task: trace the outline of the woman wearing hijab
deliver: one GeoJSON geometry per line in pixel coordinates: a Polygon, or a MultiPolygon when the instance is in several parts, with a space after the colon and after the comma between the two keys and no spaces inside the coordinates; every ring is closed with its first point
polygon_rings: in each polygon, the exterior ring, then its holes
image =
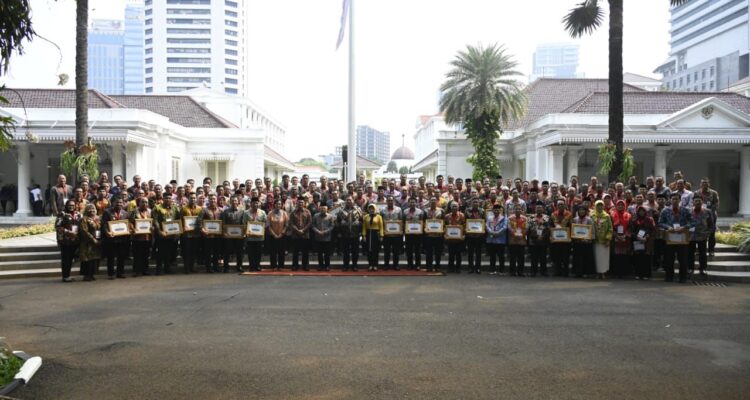
{"type": "Polygon", "coordinates": [[[97,214],[97,208],[92,202],[85,206],[84,216],[80,224],[80,245],[79,252],[81,263],[81,268],[80,273],[84,276],[83,281],[91,281],[95,280],[94,276],[98,269],[101,256],[101,230],[101,226],[99,218],[97,214]]]}
{"type": "Polygon", "coordinates": [[[57,243],[61,253],[62,282],[72,282],[70,275],[74,258],[79,242],[79,237],[78,232],[81,216],[76,208],[76,202],[72,199],[65,201],[65,208],[58,216],[56,220],[55,225],[57,236],[57,243]]]}
{"type": "Polygon", "coordinates": [[[629,230],[633,245],[633,264],[635,268],[635,279],[648,280],[651,276],[651,255],[653,248],[653,244],[652,235],[655,230],[655,223],[647,210],[644,206],[639,206],[636,211],[636,215],[630,219],[629,230]]]}
{"type": "Polygon", "coordinates": [[[367,255],[368,255],[368,271],[377,271],[378,257],[381,242],[384,235],[384,226],[382,217],[377,212],[377,206],[372,202],[368,207],[368,213],[363,219],[362,234],[365,239],[367,255]]]}
{"type": "Polygon", "coordinates": [[[613,275],[619,278],[631,275],[632,269],[630,264],[631,242],[631,237],[629,229],[629,225],[631,218],[631,214],[626,211],[626,200],[618,200],[610,215],[612,219],[613,232],[614,236],[613,262],[612,269],[613,275]]]}
{"type": "MultiPolygon", "coordinates": [[[[578,239],[572,238],[572,245],[573,257],[572,268],[573,274],[578,278],[585,277],[591,275],[595,272],[593,250],[593,244],[592,240],[582,239],[578,239]]],[[[593,221],[588,215],[588,208],[584,206],[579,206],[576,211],[576,215],[571,221],[573,224],[588,225],[593,229],[593,221]]]]}
{"type": "Polygon", "coordinates": [[[597,278],[601,279],[605,279],[605,274],[609,271],[610,243],[613,235],[612,222],[610,215],[605,211],[604,202],[600,200],[595,202],[595,210],[592,218],[594,225],[594,238],[595,236],[594,251],[597,278]]]}

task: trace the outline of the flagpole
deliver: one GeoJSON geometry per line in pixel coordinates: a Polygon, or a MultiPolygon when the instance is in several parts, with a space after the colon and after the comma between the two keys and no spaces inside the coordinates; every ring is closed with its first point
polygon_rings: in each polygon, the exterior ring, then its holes
{"type": "Polygon", "coordinates": [[[355,93],[355,68],[354,59],[355,57],[354,42],[355,37],[354,32],[354,0],[349,0],[348,14],[349,24],[349,47],[348,80],[348,148],[349,152],[348,156],[347,179],[349,182],[356,181],[357,161],[356,133],[355,120],[355,101],[354,97],[355,93]]]}

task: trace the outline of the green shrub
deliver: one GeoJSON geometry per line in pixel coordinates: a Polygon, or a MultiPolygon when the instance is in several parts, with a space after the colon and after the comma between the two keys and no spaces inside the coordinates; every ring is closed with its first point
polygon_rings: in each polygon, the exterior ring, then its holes
{"type": "Polygon", "coordinates": [[[10,228],[0,228],[0,240],[5,239],[34,235],[47,233],[54,232],[54,223],[47,223],[49,224],[38,225],[34,225],[22,226],[10,228]]]}
{"type": "Polygon", "coordinates": [[[736,237],[737,241],[738,251],[745,253],[750,253],[750,221],[733,224],[730,229],[730,232],[736,237]]]}
{"type": "Polygon", "coordinates": [[[9,357],[8,359],[0,358],[0,388],[11,382],[20,369],[22,365],[22,361],[16,357],[9,357]]]}

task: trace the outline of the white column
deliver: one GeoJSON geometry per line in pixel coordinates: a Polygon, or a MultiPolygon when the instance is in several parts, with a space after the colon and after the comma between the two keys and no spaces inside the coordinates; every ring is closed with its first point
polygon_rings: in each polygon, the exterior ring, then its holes
{"type": "Polygon", "coordinates": [[[740,151],[740,184],[739,207],[738,215],[743,216],[750,216],[750,146],[743,146],[740,151]]]}
{"type": "Polygon", "coordinates": [[[29,143],[24,141],[22,142],[17,142],[18,156],[18,167],[17,182],[18,200],[17,209],[13,216],[31,216],[32,214],[29,191],[28,188],[31,184],[31,168],[29,143]]]}
{"type": "Polygon", "coordinates": [[[654,175],[655,177],[659,176],[664,177],[665,182],[667,178],[666,176],[667,170],[667,153],[669,149],[669,146],[654,146],[655,154],[654,175]]]}
{"type": "Polygon", "coordinates": [[[530,180],[535,177],[537,173],[536,166],[536,145],[534,139],[528,139],[527,142],[526,154],[525,171],[525,176],[522,177],[522,179],[530,180]]]}
{"type": "Polygon", "coordinates": [[[549,149],[550,158],[550,162],[548,168],[549,174],[548,179],[561,185],[564,181],[563,171],[564,165],[564,157],[566,152],[566,148],[562,146],[550,146],[549,149]]]}
{"type": "MultiPolygon", "coordinates": [[[[569,183],[570,177],[574,175],[578,177],[578,166],[580,157],[583,155],[583,150],[582,146],[568,146],[567,153],[567,178],[564,175],[565,183],[569,183]]],[[[564,182],[559,182],[557,183],[561,184],[564,182]]],[[[579,181],[580,183],[580,176],[579,181]]]]}
{"type": "Polygon", "coordinates": [[[122,175],[125,179],[124,172],[123,153],[120,144],[111,145],[111,152],[110,150],[112,165],[112,169],[110,177],[112,180],[115,175],[122,175]]]}
{"type": "Polygon", "coordinates": [[[438,154],[438,160],[437,173],[444,176],[447,180],[447,175],[452,175],[447,169],[447,147],[446,142],[438,141],[438,147],[439,145],[438,154]]]}

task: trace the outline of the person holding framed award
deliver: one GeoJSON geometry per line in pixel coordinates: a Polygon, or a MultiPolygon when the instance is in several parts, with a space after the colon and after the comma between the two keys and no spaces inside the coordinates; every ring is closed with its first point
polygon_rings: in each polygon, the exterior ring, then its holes
{"type": "Polygon", "coordinates": [[[524,249],[527,243],[527,233],[528,219],[523,213],[524,205],[517,203],[513,206],[513,211],[509,218],[508,225],[509,245],[508,247],[510,263],[509,267],[510,275],[513,276],[524,277],[524,249]]]}
{"type": "MultiPolygon", "coordinates": [[[[245,240],[245,248],[247,253],[249,266],[249,271],[261,271],[261,263],[263,248],[265,237],[265,232],[259,234],[248,230],[245,240]]],[[[244,225],[249,228],[251,224],[259,224],[259,226],[265,228],[267,221],[267,215],[260,207],[260,199],[256,196],[250,199],[250,204],[249,208],[244,215],[244,225]]]]}
{"type": "Polygon", "coordinates": [[[384,235],[384,226],[382,217],[377,212],[377,206],[373,203],[368,204],[368,213],[363,219],[362,234],[365,239],[365,243],[368,259],[368,271],[378,271],[378,255],[381,241],[384,235]]]}
{"type": "Polygon", "coordinates": [[[167,274],[172,274],[171,264],[175,262],[178,243],[179,235],[169,235],[164,228],[165,223],[179,222],[179,208],[173,202],[171,194],[163,193],[161,203],[154,208],[153,212],[156,229],[155,242],[156,240],[157,253],[156,274],[161,276],[162,270],[167,274]]]}
{"type": "Polygon", "coordinates": [[[563,276],[567,277],[569,273],[569,268],[571,247],[570,238],[570,228],[572,216],[571,212],[567,209],[567,205],[565,199],[559,199],[556,204],[556,209],[551,213],[550,224],[551,228],[558,229],[566,229],[568,241],[550,241],[549,251],[555,272],[556,276],[563,276]]]}
{"type": "Polygon", "coordinates": [[[639,206],[636,210],[636,215],[630,219],[629,231],[632,238],[633,252],[633,260],[635,279],[646,280],[650,279],[651,275],[651,254],[653,247],[653,243],[652,236],[655,231],[655,223],[647,209],[643,206],[639,206]]]}
{"type": "Polygon", "coordinates": [[[96,207],[93,203],[89,203],[85,208],[84,215],[80,223],[80,244],[79,255],[81,262],[80,274],[84,276],[83,281],[91,281],[96,280],[94,276],[98,270],[99,264],[101,257],[101,226],[96,207]]]}
{"type": "MultiPolygon", "coordinates": [[[[572,271],[575,277],[580,278],[589,276],[596,273],[596,269],[594,259],[593,241],[590,235],[586,238],[576,236],[571,233],[572,245],[572,271]]],[[[576,208],[576,216],[571,220],[571,224],[582,225],[588,225],[590,233],[593,229],[593,222],[592,218],[588,216],[588,208],[584,203],[576,208]]]]}
{"type": "MultiPolygon", "coordinates": [[[[236,262],[236,269],[238,273],[243,273],[244,243],[244,237],[240,236],[239,238],[224,238],[223,273],[228,272],[231,257],[234,257],[236,262]]],[[[220,218],[224,227],[232,225],[241,227],[244,232],[246,225],[244,210],[240,208],[240,198],[236,195],[232,195],[230,199],[229,205],[221,214],[220,218]]]]}
{"type": "Polygon", "coordinates": [[[503,207],[500,202],[496,202],[493,206],[492,210],[487,216],[486,221],[487,235],[486,242],[487,252],[490,258],[490,275],[500,274],[504,274],[505,266],[505,249],[507,242],[508,219],[505,215],[503,207]]]}
{"type": "Polygon", "coordinates": [[[383,270],[388,270],[390,266],[390,261],[392,256],[394,270],[400,270],[398,262],[403,242],[403,216],[401,208],[394,205],[394,196],[390,195],[386,199],[386,206],[380,213],[384,223],[384,231],[385,235],[383,240],[384,258],[383,270]],[[396,225],[400,225],[397,231],[396,225]]]}
{"type": "Polygon", "coordinates": [[[544,214],[545,205],[537,203],[535,206],[535,213],[533,217],[529,217],[527,234],[528,240],[528,245],[531,262],[531,276],[535,277],[539,271],[542,276],[548,276],[547,271],[547,250],[548,246],[550,229],[549,224],[549,217],[544,214]]]}
{"type": "Polygon", "coordinates": [[[180,245],[182,253],[183,263],[185,273],[193,273],[199,249],[202,243],[199,226],[196,222],[203,208],[197,205],[197,195],[193,192],[187,193],[187,204],[180,209],[180,217],[183,222],[183,234],[180,240],[180,245]]]}
{"type": "Polygon", "coordinates": [[[687,254],[687,263],[689,267],[693,267],[695,263],[695,252],[698,251],[699,271],[702,276],[706,276],[707,260],[707,242],[710,238],[710,236],[715,230],[714,216],[712,211],[704,206],[703,198],[699,196],[693,197],[693,207],[690,212],[694,226],[688,230],[691,232],[690,238],[690,242],[687,254]]]}
{"type": "Polygon", "coordinates": [[[70,275],[76,251],[79,246],[79,227],[81,216],[77,210],[75,201],[72,198],[63,202],[63,208],[57,215],[55,226],[57,242],[61,255],[62,282],[72,282],[70,275]]]}
{"type": "Polygon", "coordinates": [[[101,220],[102,254],[107,260],[107,267],[108,279],[124,278],[124,263],[129,254],[131,237],[130,236],[129,214],[124,208],[125,203],[122,197],[126,196],[127,192],[123,191],[122,196],[118,196],[113,199],[111,208],[105,210],[101,220]],[[123,229],[128,230],[127,234],[120,235],[113,232],[109,226],[113,224],[124,223],[123,229]]]}
{"type": "Polygon", "coordinates": [[[149,275],[148,266],[152,243],[153,223],[145,229],[145,225],[146,221],[152,221],[152,214],[149,208],[149,200],[145,197],[141,197],[137,199],[137,209],[132,211],[129,218],[130,226],[130,230],[134,232],[133,239],[133,266],[134,272],[133,276],[136,277],[143,275],[149,275]]]}
{"type": "Polygon", "coordinates": [[[218,206],[218,200],[216,195],[212,193],[208,195],[208,205],[202,209],[196,222],[196,226],[200,228],[201,233],[203,237],[203,247],[205,254],[206,272],[209,273],[219,272],[219,259],[221,251],[222,240],[219,233],[210,233],[205,226],[204,221],[213,221],[220,220],[222,211],[218,206]]]}
{"type": "Polygon", "coordinates": [[[436,272],[440,270],[440,262],[443,251],[444,239],[443,240],[444,231],[428,231],[427,226],[430,220],[437,220],[442,221],[444,218],[444,213],[443,209],[436,206],[438,201],[436,197],[431,197],[428,208],[425,211],[425,233],[423,240],[426,257],[426,265],[428,270],[432,272],[436,272]]]}
{"type": "Polygon", "coordinates": [[[407,265],[409,270],[420,270],[421,264],[421,247],[423,235],[424,211],[417,207],[417,199],[411,196],[408,201],[408,209],[403,212],[403,224],[405,231],[405,238],[407,265]]]}
{"type": "Polygon", "coordinates": [[[482,228],[482,232],[466,231],[466,242],[468,255],[469,273],[474,273],[481,274],[481,261],[482,245],[485,241],[484,223],[485,221],[485,213],[484,209],[480,207],[480,200],[475,197],[470,202],[470,208],[467,209],[465,215],[467,221],[472,220],[477,220],[481,221],[482,228]]]}
{"type": "Polygon", "coordinates": [[[659,227],[663,229],[666,242],[663,266],[665,273],[665,281],[670,282],[674,282],[674,263],[676,258],[679,265],[679,283],[685,283],[687,275],[687,257],[689,233],[689,229],[694,226],[689,210],[680,207],[681,196],[678,192],[671,195],[671,203],[669,207],[665,207],[660,214],[659,223],[659,227]]]}
{"type": "Polygon", "coordinates": [[[609,270],[610,252],[610,246],[613,234],[612,223],[611,217],[605,209],[605,202],[598,199],[595,203],[595,210],[592,219],[594,223],[594,230],[593,235],[595,239],[594,248],[594,252],[597,275],[599,279],[606,279],[606,274],[609,270]]]}
{"type": "MultiPolygon", "coordinates": [[[[464,242],[463,231],[460,237],[446,236],[449,260],[448,263],[448,272],[460,273],[462,259],[461,255],[464,246],[464,242]]],[[[452,201],[450,204],[450,213],[445,216],[446,235],[450,234],[449,229],[452,228],[458,227],[463,230],[466,222],[465,215],[459,211],[459,201],[452,201]]]]}

